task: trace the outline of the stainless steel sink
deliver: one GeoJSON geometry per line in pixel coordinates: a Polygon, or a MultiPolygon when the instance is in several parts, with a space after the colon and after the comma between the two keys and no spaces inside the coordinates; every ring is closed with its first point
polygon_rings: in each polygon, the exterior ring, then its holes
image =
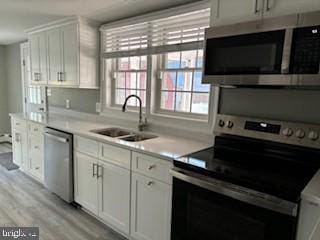
{"type": "Polygon", "coordinates": [[[108,137],[117,138],[125,141],[132,142],[138,142],[147,140],[155,138],[157,138],[157,136],[149,134],[142,133],[138,133],[132,132],[131,131],[119,128],[107,128],[105,129],[91,130],[91,132],[101,135],[108,136],[108,137]]]}
{"type": "Polygon", "coordinates": [[[135,134],[128,136],[119,138],[119,139],[130,142],[138,142],[147,140],[155,138],[157,138],[157,136],[148,134],[135,134]]]}
{"type": "Polygon", "coordinates": [[[110,137],[115,138],[123,136],[130,135],[131,133],[130,131],[118,128],[109,128],[105,129],[94,130],[90,131],[101,135],[102,135],[110,137]]]}

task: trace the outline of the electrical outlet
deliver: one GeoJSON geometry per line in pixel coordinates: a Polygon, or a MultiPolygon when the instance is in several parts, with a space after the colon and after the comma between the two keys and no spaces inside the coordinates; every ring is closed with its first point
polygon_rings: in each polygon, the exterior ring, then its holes
{"type": "Polygon", "coordinates": [[[66,99],[65,105],[66,109],[70,109],[70,100],[68,99],[66,99]]]}
{"type": "Polygon", "coordinates": [[[98,102],[96,104],[96,112],[99,113],[101,112],[101,104],[102,103],[98,102]]]}

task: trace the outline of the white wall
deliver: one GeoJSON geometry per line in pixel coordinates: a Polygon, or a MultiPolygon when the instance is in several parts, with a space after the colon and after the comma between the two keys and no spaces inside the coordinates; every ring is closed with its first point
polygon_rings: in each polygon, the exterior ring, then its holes
{"type": "Polygon", "coordinates": [[[5,68],[6,70],[5,57],[5,46],[0,46],[0,135],[4,133],[8,133],[9,131],[9,125],[8,110],[7,91],[6,73],[5,68]]]}

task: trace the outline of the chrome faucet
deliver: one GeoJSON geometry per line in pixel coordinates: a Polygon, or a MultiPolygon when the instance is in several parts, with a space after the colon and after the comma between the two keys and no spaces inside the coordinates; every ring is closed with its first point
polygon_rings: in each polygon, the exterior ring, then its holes
{"type": "Polygon", "coordinates": [[[126,98],[124,103],[122,107],[122,112],[125,112],[126,110],[127,101],[131,98],[134,97],[138,99],[139,103],[139,123],[138,127],[139,131],[142,131],[146,129],[147,127],[147,119],[146,117],[143,121],[142,114],[142,101],[140,97],[136,95],[132,94],[134,95],[130,95],[126,98]]]}

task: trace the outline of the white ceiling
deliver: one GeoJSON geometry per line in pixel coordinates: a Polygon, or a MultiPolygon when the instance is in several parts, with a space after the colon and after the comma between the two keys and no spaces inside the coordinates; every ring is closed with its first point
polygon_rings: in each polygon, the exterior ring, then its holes
{"type": "Polygon", "coordinates": [[[133,16],[151,11],[163,9],[174,6],[196,1],[198,0],[0,0],[0,45],[10,44],[16,42],[22,41],[26,39],[24,32],[25,29],[40,25],[69,16],[76,15],[88,17],[103,22],[107,22],[133,16]]]}

